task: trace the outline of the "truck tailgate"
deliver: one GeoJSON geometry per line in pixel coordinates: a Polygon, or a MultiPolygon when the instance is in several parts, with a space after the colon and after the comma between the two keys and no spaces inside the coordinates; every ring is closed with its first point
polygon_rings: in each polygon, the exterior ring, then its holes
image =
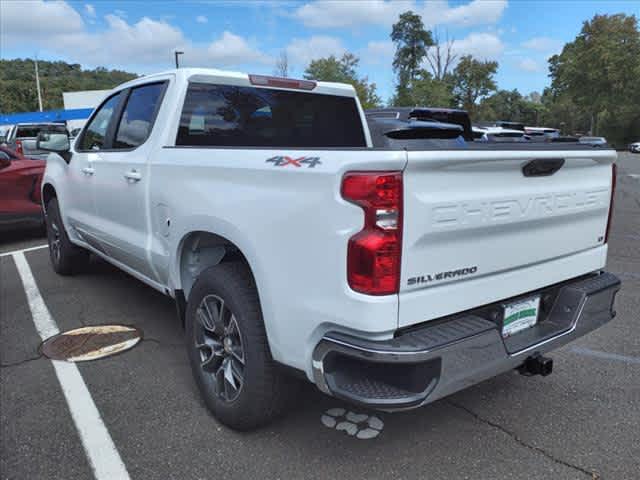
{"type": "Polygon", "coordinates": [[[408,152],[408,162],[404,175],[404,221],[400,295],[399,328],[508,298],[602,268],[606,260],[605,236],[612,185],[612,164],[617,156],[613,150],[543,150],[432,151],[408,152]],[[553,174],[525,176],[523,167],[534,160],[542,167],[553,165],[553,159],[565,160],[563,165],[553,174]]]}

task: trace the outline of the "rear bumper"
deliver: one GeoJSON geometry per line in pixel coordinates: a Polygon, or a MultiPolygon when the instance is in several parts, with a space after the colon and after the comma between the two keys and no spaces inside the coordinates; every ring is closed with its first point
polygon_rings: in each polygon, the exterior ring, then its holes
{"type": "Polygon", "coordinates": [[[319,389],[328,394],[370,407],[385,410],[397,410],[414,408],[431,402],[501,373],[518,367],[531,355],[550,351],[578,338],[610,321],[616,315],[613,307],[615,296],[620,287],[620,280],[612,274],[604,272],[584,279],[565,283],[553,290],[542,290],[529,295],[540,293],[549,303],[547,312],[537,326],[503,340],[499,325],[502,321],[491,308],[484,308],[460,315],[434,321],[385,341],[371,341],[336,332],[328,332],[315,348],[313,355],[314,380],[319,389]]]}

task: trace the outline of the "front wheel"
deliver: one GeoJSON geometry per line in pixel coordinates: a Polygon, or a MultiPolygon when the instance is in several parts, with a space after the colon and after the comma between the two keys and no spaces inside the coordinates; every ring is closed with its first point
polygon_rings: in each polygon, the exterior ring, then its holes
{"type": "Polygon", "coordinates": [[[53,198],[47,203],[45,221],[50,257],[53,268],[56,273],[66,276],[71,275],[84,267],[88,264],[90,255],[88,251],[72,244],[65,230],[62,222],[57,198],[53,198]]]}
{"type": "Polygon", "coordinates": [[[284,375],[271,357],[257,293],[252,276],[242,262],[229,262],[210,267],[201,273],[190,292],[186,315],[186,337],[188,353],[194,377],[207,406],[217,419],[229,427],[239,430],[251,430],[267,423],[283,412],[286,405],[291,380],[284,375]]]}

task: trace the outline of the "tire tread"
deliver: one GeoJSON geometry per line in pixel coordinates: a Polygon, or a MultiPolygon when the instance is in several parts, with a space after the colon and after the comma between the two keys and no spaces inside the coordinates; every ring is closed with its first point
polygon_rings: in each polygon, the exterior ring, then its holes
{"type": "MultiPolygon", "coordinates": [[[[221,422],[237,430],[252,430],[268,423],[282,414],[288,404],[294,380],[285,375],[272,357],[264,324],[258,294],[252,274],[242,261],[229,261],[207,268],[199,276],[191,291],[187,308],[187,323],[193,318],[195,309],[204,296],[201,290],[206,289],[209,285],[224,284],[224,289],[233,292],[236,301],[242,302],[245,318],[240,327],[247,342],[244,349],[256,349],[259,355],[254,355],[264,360],[264,364],[260,366],[261,374],[252,376],[253,385],[247,386],[245,377],[245,391],[240,394],[246,396],[241,400],[242,408],[227,408],[221,407],[218,400],[207,394],[196,374],[196,380],[205,398],[207,405],[221,422]],[[246,398],[247,393],[252,397],[246,398]]],[[[188,327],[187,342],[190,349],[191,335],[188,327]]],[[[256,365],[249,365],[248,368],[256,369],[256,365]]]]}

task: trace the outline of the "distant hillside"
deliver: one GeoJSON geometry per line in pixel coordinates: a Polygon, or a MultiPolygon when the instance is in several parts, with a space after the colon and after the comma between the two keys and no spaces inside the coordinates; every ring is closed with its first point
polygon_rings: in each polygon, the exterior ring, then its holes
{"type": "MultiPolygon", "coordinates": [[[[137,74],[116,70],[110,70],[100,67],[94,70],[83,70],[79,64],[70,64],[60,61],[53,62],[38,60],[43,109],[47,110],[63,108],[63,101],[62,92],[66,91],[110,89],[124,82],[137,77],[137,74]]],[[[36,111],[38,107],[37,94],[33,59],[17,59],[15,60],[0,60],[0,113],[10,113],[28,111],[36,111]]]]}

